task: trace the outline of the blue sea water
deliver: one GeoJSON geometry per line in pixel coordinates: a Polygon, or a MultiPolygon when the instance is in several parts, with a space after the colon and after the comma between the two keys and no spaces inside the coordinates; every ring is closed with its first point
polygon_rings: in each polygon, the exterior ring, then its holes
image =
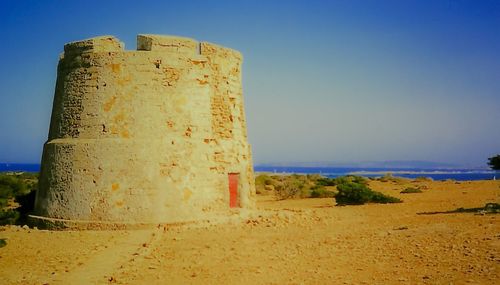
{"type": "Polygon", "coordinates": [[[0,172],[6,172],[11,171],[18,172],[39,172],[40,170],[40,164],[30,164],[10,163],[0,163],[0,172]]]}
{"type": "MultiPolygon", "coordinates": [[[[387,173],[390,173],[395,176],[408,178],[427,177],[437,180],[453,179],[458,181],[471,180],[490,180],[494,178],[500,179],[500,173],[485,169],[481,170],[473,169],[437,169],[407,168],[401,169],[395,168],[359,168],[337,167],[295,167],[273,166],[255,166],[254,169],[257,172],[268,172],[280,174],[285,173],[310,174],[319,174],[331,178],[351,174],[359,175],[367,177],[380,177],[387,173]]],[[[40,164],[28,164],[6,163],[0,163],[0,172],[13,171],[38,172],[40,169],[40,164]]]]}
{"type": "Polygon", "coordinates": [[[409,178],[426,177],[431,178],[434,180],[440,180],[453,179],[458,181],[473,180],[491,180],[495,177],[500,180],[500,174],[490,170],[466,169],[435,169],[413,168],[359,168],[337,167],[294,167],[272,166],[254,166],[255,172],[285,173],[308,174],[320,174],[327,177],[332,178],[345,175],[358,175],[366,177],[379,177],[391,172],[393,176],[409,178]]]}

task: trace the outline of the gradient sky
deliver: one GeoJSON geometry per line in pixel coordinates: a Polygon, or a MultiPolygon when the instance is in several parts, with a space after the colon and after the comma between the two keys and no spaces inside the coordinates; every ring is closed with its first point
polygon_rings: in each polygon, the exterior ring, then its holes
{"type": "Polygon", "coordinates": [[[128,49],[135,49],[135,36],[141,32],[184,36],[220,44],[241,51],[245,57],[243,72],[247,122],[255,163],[301,161],[335,161],[342,162],[400,160],[423,160],[454,163],[460,165],[485,165],[486,158],[500,152],[500,1],[475,0],[361,1],[256,1],[41,1],[1,0],[0,8],[0,162],[39,162],[43,144],[47,137],[56,73],[57,61],[65,43],[99,35],[114,35],[123,41],[128,49]]]}

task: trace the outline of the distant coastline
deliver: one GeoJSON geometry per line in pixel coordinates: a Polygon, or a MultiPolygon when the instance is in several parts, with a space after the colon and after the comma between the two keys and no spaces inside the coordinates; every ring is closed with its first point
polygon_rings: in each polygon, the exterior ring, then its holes
{"type": "Polygon", "coordinates": [[[266,167],[270,166],[275,167],[297,167],[320,168],[345,168],[368,169],[438,169],[443,170],[466,169],[476,169],[487,170],[486,164],[479,166],[475,165],[444,163],[440,162],[417,160],[387,160],[385,161],[368,161],[346,162],[324,161],[317,161],[303,162],[299,161],[281,162],[255,163],[255,165],[259,167],[266,167]]]}
{"type": "Polygon", "coordinates": [[[345,175],[357,175],[367,177],[380,177],[389,173],[395,176],[409,178],[426,177],[431,178],[434,180],[444,180],[451,179],[459,181],[476,180],[492,180],[496,174],[494,171],[486,169],[472,169],[462,168],[452,169],[430,168],[389,168],[381,167],[375,168],[353,167],[308,167],[282,166],[258,165],[254,167],[255,172],[261,172],[281,174],[320,174],[327,177],[332,178],[345,175]]]}
{"type": "MultiPolygon", "coordinates": [[[[345,175],[358,175],[368,177],[379,177],[389,173],[395,176],[408,178],[427,177],[437,180],[453,179],[458,181],[473,180],[491,180],[499,174],[487,169],[469,168],[443,169],[444,168],[408,168],[386,167],[315,167],[268,165],[257,165],[253,168],[255,172],[261,172],[281,174],[320,174],[324,176],[332,178],[345,175]]],[[[0,172],[16,171],[23,172],[40,172],[40,164],[26,163],[0,163],[0,172]]],[[[500,177],[496,177],[498,180],[500,177]]]]}

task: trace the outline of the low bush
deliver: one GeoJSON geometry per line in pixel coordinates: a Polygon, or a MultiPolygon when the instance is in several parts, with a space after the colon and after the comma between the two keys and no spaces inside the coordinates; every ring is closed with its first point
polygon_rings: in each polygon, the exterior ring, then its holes
{"type": "Polygon", "coordinates": [[[5,208],[8,204],[9,200],[18,195],[26,194],[27,190],[27,186],[20,179],[13,175],[2,174],[0,177],[0,208],[5,208]]]}
{"type": "Polygon", "coordinates": [[[359,205],[372,202],[373,203],[398,203],[402,201],[397,198],[390,196],[386,195],[382,193],[371,190],[367,185],[359,183],[353,182],[346,182],[337,186],[338,193],[334,195],[337,205],[359,205]]]}
{"type": "Polygon", "coordinates": [[[306,174],[306,179],[317,184],[317,181],[324,178],[324,177],[319,174],[306,174]]]}
{"type": "Polygon", "coordinates": [[[334,186],[345,183],[349,182],[353,182],[367,185],[369,181],[368,179],[360,176],[352,175],[348,175],[344,176],[340,176],[335,178],[326,178],[326,177],[318,179],[316,182],[316,185],[325,186],[334,186]]]}
{"type": "Polygon", "coordinates": [[[275,187],[275,194],[277,199],[281,200],[300,197],[305,187],[305,183],[295,175],[289,176],[281,176],[279,183],[275,187]]]}
{"type": "Polygon", "coordinates": [[[256,176],[255,180],[255,184],[258,185],[268,185],[272,183],[272,178],[269,176],[265,174],[261,174],[257,176],[256,176]]]}
{"type": "Polygon", "coordinates": [[[336,184],[335,179],[332,179],[324,177],[322,178],[321,178],[316,181],[316,185],[321,186],[335,186],[336,184]]]}
{"type": "Polygon", "coordinates": [[[370,202],[375,203],[380,203],[384,204],[391,203],[400,203],[403,201],[398,198],[392,196],[386,195],[380,192],[374,191],[373,190],[373,195],[370,202]]]}
{"type": "Polygon", "coordinates": [[[423,182],[429,182],[434,180],[430,177],[420,176],[418,178],[417,176],[414,180],[416,181],[423,182]]]}
{"type": "Polygon", "coordinates": [[[350,177],[352,180],[352,182],[361,184],[368,185],[369,181],[368,179],[360,176],[347,176],[350,177]]]}
{"type": "Polygon", "coordinates": [[[372,196],[372,190],[365,185],[359,184],[360,183],[345,182],[337,187],[338,192],[335,196],[336,201],[338,205],[362,204],[369,202],[372,196]]]}
{"type": "Polygon", "coordinates": [[[420,189],[412,187],[409,187],[400,192],[401,194],[416,193],[422,193],[422,191],[420,189]]]}
{"type": "Polygon", "coordinates": [[[255,182],[257,194],[264,195],[274,195],[278,200],[302,198],[331,198],[336,197],[338,204],[361,204],[369,202],[382,203],[390,203],[399,202],[399,199],[387,196],[381,193],[375,192],[368,188],[369,179],[360,176],[350,175],[333,178],[327,178],[316,174],[312,175],[299,175],[295,174],[289,175],[271,175],[261,174],[256,177],[255,182]],[[345,190],[341,193],[336,192],[339,187],[345,190]]]}
{"type": "Polygon", "coordinates": [[[2,225],[15,224],[17,220],[18,220],[20,216],[19,212],[16,211],[12,209],[3,209],[1,210],[0,211],[0,225],[2,225]]]}
{"type": "Polygon", "coordinates": [[[310,193],[310,198],[332,198],[335,196],[335,192],[327,190],[325,187],[317,185],[317,186],[312,187],[310,193]]]}
{"type": "MultiPolygon", "coordinates": [[[[321,181],[327,180],[329,179],[317,174],[300,175],[296,174],[286,175],[270,175],[262,174],[257,176],[256,175],[255,184],[257,194],[264,195],[274,195],[278,200],[302,198],[309,198],[314,190],[321,186],[321,181]]],[[[331,197],[332,194],[320,190],[316,190],[313,195],[317,195],[319,197],[331,197]]]]}
{"type": "Polygon", "coordinates": [[[369,180],[363,177],[359,176],[352,175],[348,175],[346,176],[341,176],[337,177],[334,179],[335,183],[335,185],[339,185],[352,182],[355,183],[366,185],[368,184],[369,180]]]}
{"type": "Polygon", "coordinates": [[[0,173],[0,225],[13,224],[21,217],[23,217],[31,211],[34,207],[35,191],[38,187],[38,175],[31,173],[13,174],[15,173],[0,173]]]}
{"type": "Polygon", "coordinates": [[[382,182],[388,182],[392,180],[393,178],[392,174],[391,173],[387,173],[382,176],[376,179],[379,181],[382,182]]]}
{"type": "Polygon", "coordinates": [[[411,181],[412,180],[407,178],[401,177],[397,177],[392,175],[392,173],[387,173],[383,176],[378,178],[377,180],[381,182],[390,182],[402,185],[403,184],[405,184],[411,181]]]}
{"type": "Polygon", "coordinates": [[[274,185],[277,185],[279,182],[276,176],[270,176],[266,174],[260,174],[255,177],[255,183],[256,193],[259,194],[271,194],[271,192],[274,192],[274,185]]]}
{"type": "Polygon", "coordinates": [[[484,207],[472,208],[464,208],[462,207],[452,211],[448,211],[451,212],[476,212],[480,214],[493,214],[500,213],[500,204],[496,203],[486,203],[484,207]]]}

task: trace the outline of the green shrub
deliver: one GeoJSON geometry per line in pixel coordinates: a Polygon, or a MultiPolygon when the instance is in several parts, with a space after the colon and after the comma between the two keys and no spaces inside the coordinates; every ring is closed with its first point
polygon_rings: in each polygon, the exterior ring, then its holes
{"type": "Polygon", "coordinates": [[[486,205],[484,207],[484,211],[494,213],[500,213],[500,204],[496,203],[486,203],[486,205]]]}
{"type": "Polygon", "coordinates": [[[301,196],[302,191],[303,191],[305,186],[305,182],[296,175],[292,175],[290,176],[284,176],[280,177],[280,181],[275,187],[275,194],[278,199],[281,200],[292,198],[297,198],[295,197],[301,196]]]}
{"type": "Polygon", "coordinates": [[[335,198],[338,205],[359,205],[370,202],[377,203],[397,203],[402,201],[397,198],[392,197],[379,192],[374,191],[370,189],[367,185],[359,183],[353,182],[345,182],[337,186],[338,193],[335,194],[335,198]]]}
{"type": "Polygon", "coordinates": [[[31,173],[14,174],[12,173],[0,173],[0,225],[11,224],[15,223],[22,215],[23,217],[33,209],[36,191],[38,184],[38,175],[31,173]]]}
{"type": "Polygon", "coordinates": [[[7,243],[5,239],[3,238],[1,238],[0,241],[0,248],[6,246],[7,243]]]}
{"type": "Polygon", "coordinates": [[[382,182],[386,182],[391,181],[393,177],[391,173],[387,173],[377,179],[378,181],[382,182]]]}
{"type": "Polygon", "coordinates": [[[446,211],[424,212],[417,213],[417,214],[422,215],[440,214],[453,213],[474,213],[482,215],[487,214],[496,214],[500,213],[500,204],[496,203],[486,203],[484,207],[470,208],[465,208],[461,207],[454,210],[446,211]]]}
{"type": "Polygon", "coordinates": [[[369,180],[363,177],[359,176],[350,176],[352,180],[352,182],[361,184],[368,185],[369,180]]]}
{"type": "Polygon", "coordinates": [[[336,178],[335,179],[335,185],[338,185],[346,183],[350,183],[351,182],[366,185],[368,184],[368,179],[365,178],[360,176],[350,175],[346,175],[348,176],[340,176],[336,178]]]}
{"type": "Polygon", "coordinates": [[[391,174],[393,173],[387,173],[383,176],[378,178],[377,180],[381,182],[392,182],[398,184],[405,184],[409,182],[410,182],[411,179],[406,178],[402,177],[396,177],[391,174]]]}
{"type": "Polygon", "coordinates": [[[401,194],[414,193],[422,193],[422,191],[420,189],[412,187],[409,187],[400,192],[401,194]]]}
{"type": "MultiPolygon", "coordinates": [[[[327,178],[317,174],[300,175],[296,174],[288,175],[271,175],[261,174],[255,177],[255,183],[257,194],[266,195],[274,194],[277,199],[279,200],[295,198],[330,198],[336,196],[336,191],[332,188],[335,186],[352,183],[367,186],[369,181],[368,179],[360,176],[350,175],[333,178],[327,178]]],[[[377,199],[375,194],[375,199],[377,199]]]]}
{"type": "Polygon", "coordinates": [[[4,225],[13,224],[18,220],[20,216],[19,212],[16,211],[12,209],[4,209],[0,210],[0,225],[4,225]]]}
{"type": "Polygon", "coordinates": [[[311,191],[308,187],[304,186],[306,187],[301,188],[299,192],[294,196],[291,198],[310,198],[311,196],[311,191]]]}
{"type": "Polygon", "coordinates": [[[255,180],[255,184],[260,186],[261,185],[267,185],[272,179],[272,178],[265,174],[261,174],[257,176],[256,176],[255,180]]]}
{"type": "Polygon", "coordinates": [[[366,203],[370,201],[372,196],[372,190],[365,185],[357,183],[345,182],[337,186],[338,193],[335,196],[337,204],[342,205],[358,204],[362,204],[366,203]]]}
{"type": "Polygon", "coordinates": [[[38,174],[32,173],[23,173],[19,174],[5,173],[0,173],[0,197],[3,197],[7,196],[11,197],[18,196],[22,196],[27,194],[37,189],[38,187],[38,174]]]}
{"type": "Polygon", "coordinates": [[[307,174],[306,177],[306,179],[310,181],[315,183],[316,185],[316,182],[320,179],[325,178],[319,174],[307,174]]]}
{"type": "Polygon", "coordinates": [[[8,201],[15,196],[25,194],[27,191],[27,187],[25,183],[24,183],[14,175],[8,175],[4,174],[0,176],[0,209],[2,209],[8,205],[8,201]]]}
{"type": "Polygon", "coordinates": [[[423,182],[429,182],[434,180],[430,177],[420,176],[418,177],[417,177],[413,180],[423,182]]]}
{"type": "Polygon", "coordinates": [[[370,202],[377,203],[387,204],[388,203],[400,203],[403,201],[398,198],[392,196],[386,195],[380,192],[374,191],[373,190],[373,195],[370,202]]]}
{"type": "Polygon", "coordinates": [[[352,175],[347,175],[345,176],[341,176],[334,178],[321,178],[317,180],[315,184],[317,185],[324,186],[334,186],[345,183],[349,182],[353,182],[367,185],[369,180],[365,178],[360,176],[352,175]]]}
{"type": "Polygon", "coordinates": [[[335,186],[336,184],[335,179],[332,179],[324,177],[317,180],[316,181],[316,185],[321,186],[335,186]]]}
{"type": "Polygon", "coordinates": [[[310,197],[313,198],[332,198],[335,196],[335,192],[327,190],[326,189],[324,186],[317,185],[313,187],[312,186],[310,193],[310,197]]]}
{"type": "Polygon", "coordinates": [[[267,194],[274,191],[270,191],[269,189],[274,189],[274,185],[278,183],[274,176],[270,176],[265,174],[261,174],[255,177],[255,181],[256,193],[259,194],[267,194]]]}

